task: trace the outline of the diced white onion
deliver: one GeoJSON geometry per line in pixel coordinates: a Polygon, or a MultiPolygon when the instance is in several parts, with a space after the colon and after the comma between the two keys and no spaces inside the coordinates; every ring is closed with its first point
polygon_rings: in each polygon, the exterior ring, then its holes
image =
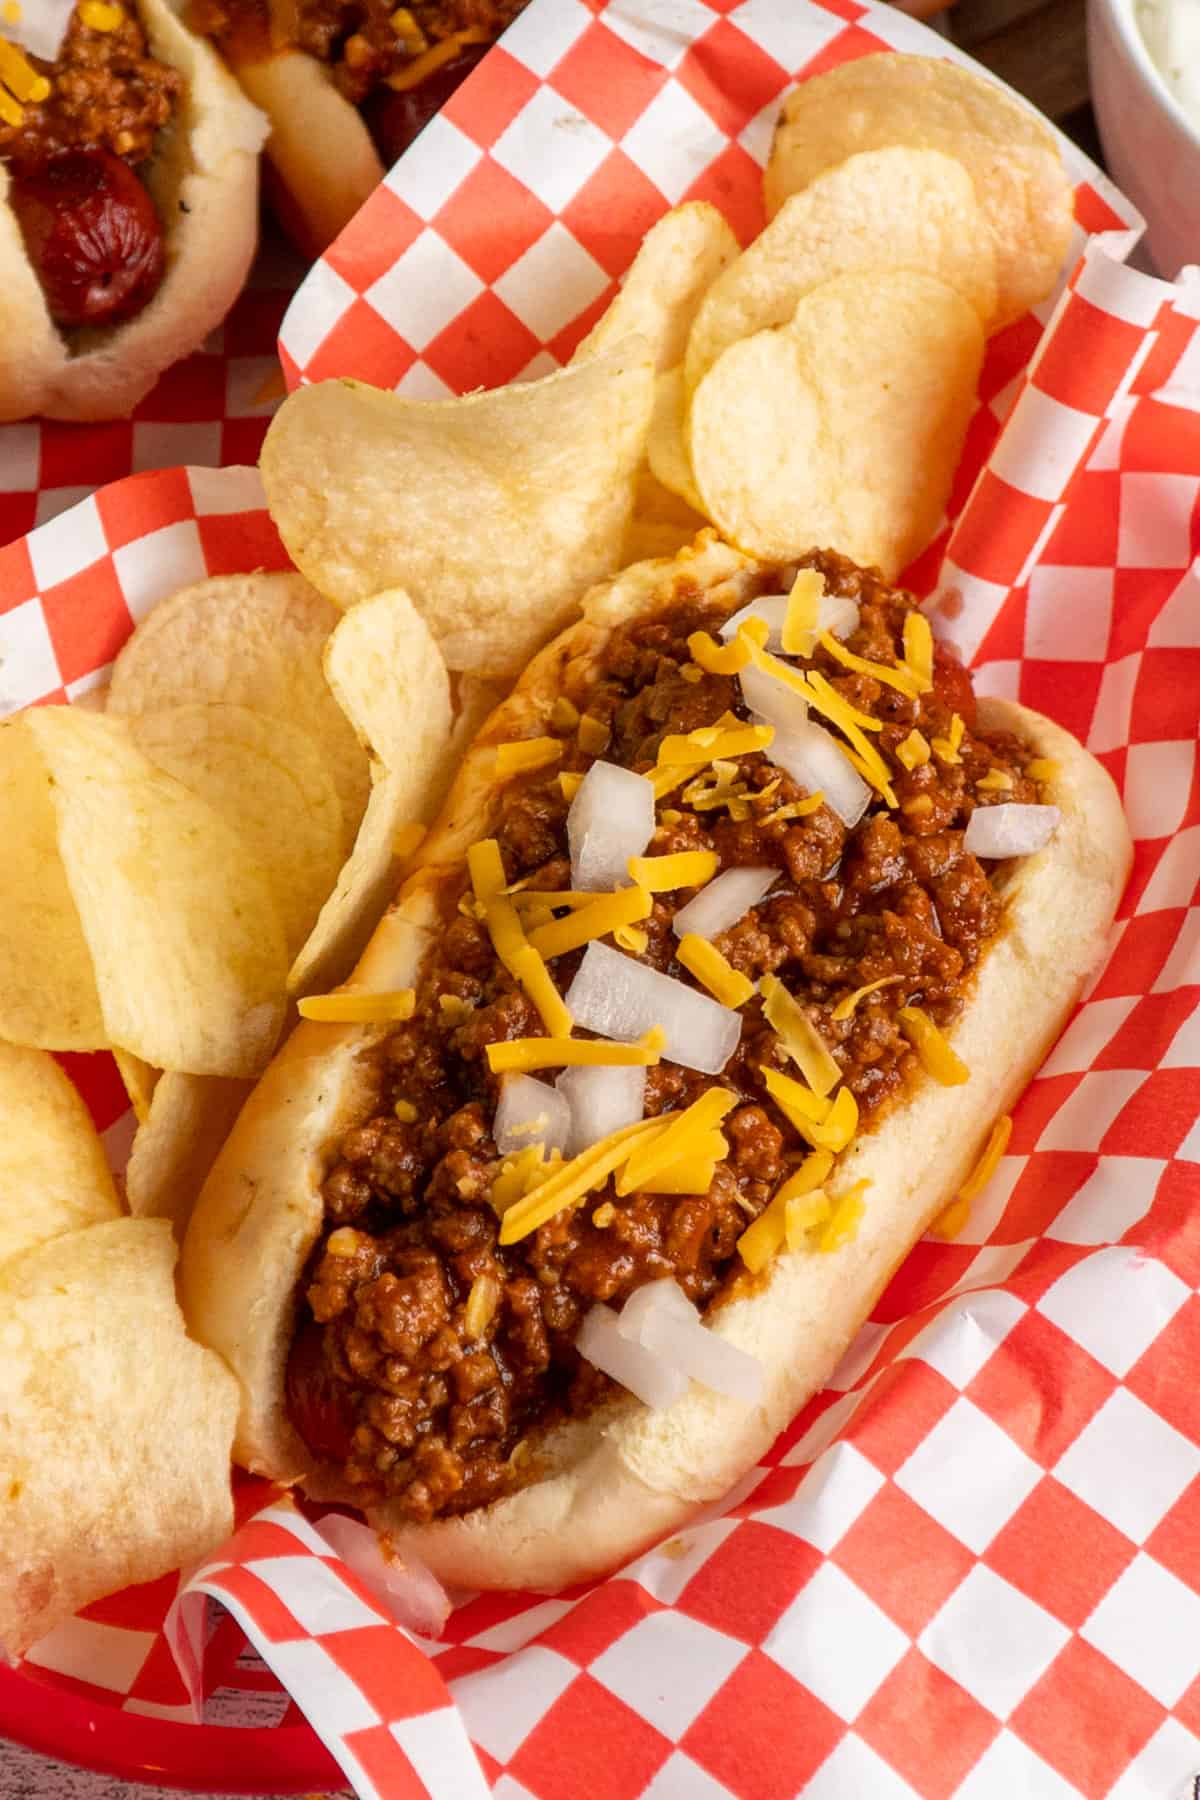
{"type": "Polygon", "coordinates": [[[660,1356],[623,1336],[620,1331],[618,1315],[606,1305],[596,1302],[586,1316],[575,1340],[581,1355],[653,1409],[668,1408],[686,1392],[689,1380],[682,1371],[669,1365],[660,1356]]]}
{"type": "Polygon", "coordinates": [[[1051,839],[1061,820],[1061,810],[1055,806],[1009,802],[976,807],[967,826],[963,841],[964,851],[980,857],[994,859],[1031,854],[1043,848],[1051,839]]]}
{"type": "Polygon", "coordinates": [[[587,891],[608,890],[629,885],[628,860],[644,852],[655,830],[655,797],[653,785],[646,777],[599,759],[591,766],[580,785],[567,814],[567,829],[573,888],[587,891]]]}
{"type": "Polygon", "coordinates": [[[808,703],[802,694],[767,671],[749,665],[741,672],[739,679],[745,704],[761,720],[773,726],[781,733],[802,729],[808,720],[808,703]]]}
{"type": "MultiPolygon", "coordinates": [[[[729,642],[736,634],[741,624],[751,617],[762,618],[770,628],[766,647],[777,652],[782,650],[782,632],[788,604],[788,595],[767,595],[749,603],[730,616],[721,629],[720,636],[729,642]]],[[[847,638],[858,628],[860,617],[858,605],[851,599],[826,592],[819,598],[816,625],[841,640],[847,638]]]]}
{"type": "Polygon", "coordinates": [[[19,18],[14,22],[5,21],[0,35],[18,44],[29,53],[48,62],[54,62],[58,57],[77,0],[23,0],[19,18]]]}
{"type": "Polygon", "coordinates": [[[565,1070],[555,1082],[559,1095],[565,1098],[570,1111],[570,1128],[566,1152],[573,1157],[623,1127],[639,1122],[644,1116],[646,1073],[645,1067],[612,1066],[580,1066],[565,1070]]]}
{"type": "Polygon", "coordinates": [[[315,1530],[399,1624],[423,1636],[438,1638],[451,1611],[450,1601],[437,1579],[424,1565],[406,1553],[403,1560],[387,1556],[374,1529],[342,1514],[328,1513],[315,1526],[315,1530]]]}
{"type": "Polygon", "coordinates": [[[493,1126],[493,1134],[498,1152],[503,1156],[514,1154],[533,1145],[541,1144],[546,1151],[565,1150],[571,1128],[571,1111],[566,1097],[556,1087],[525,1074],[509,1074],[504,1078],[493,1126]]]}
{"type": "Polygon", "coordinates": [[[821,792],[830,807],[848,829],[857,824],[868,806],[872,790],[850,763],[833,736],[814,722],[806,720],[803,730],[777,734],[767,753],[772,763],[781,768],[810,793],[821,792]]]}
{"type": "Polygon", "coordinates": [[[762,900],[778,878],[779,870],[767,867],[738,867],[727,870],[708,884],[674,916],[672,924],[675,934],[680,938],[689,933],[710,940],[738,923],[752,907],[762,900]]]}
{"type": "Polygon", "coordinates": [[[702,1323],[698,1311],[671,1277],[647,1284],[635,1292],[621,1312],[619,1326],[622,1336],[661,1356],[667,1364],[715,1392],[755,1405],[763,1398],[764,1368],[758,1358],[732,1344],[702,1323]]]}
{"type": "Polygon", "coordinates": [[[657,1026],[666,1034],[662,1054],[669,1061],[709,1074],[721,1073],[740,1040],[742,1022],[739,1013],[626,955],[598,942],[591,942],[565,998],[566,1005],[579,1026],[618,1041],[632,1042],[657,1026]]]}

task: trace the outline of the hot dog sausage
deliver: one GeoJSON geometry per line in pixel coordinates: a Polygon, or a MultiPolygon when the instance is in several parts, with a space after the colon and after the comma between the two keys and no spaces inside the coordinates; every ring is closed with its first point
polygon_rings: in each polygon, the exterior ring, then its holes
{"type": "Polygon", "coordinates": [[[42,163],[14,169],[10,197],[29,257],[38,275],[51,316],[61,328],[110,325],[130,318],[142,310],[158,290],[166,267],[162,228],[149,193],[137,174],[119,157],[104,149],[65,151],[42,163]]]}

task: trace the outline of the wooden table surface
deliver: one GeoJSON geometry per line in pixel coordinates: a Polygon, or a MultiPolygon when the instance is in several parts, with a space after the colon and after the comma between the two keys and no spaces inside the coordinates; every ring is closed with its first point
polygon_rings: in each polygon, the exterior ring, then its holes
{"type": "MultiPolygon", "coordinates": [[[[938,18],[939,29],[1029,99],[1099,162],[1102,158],[1089,103],[1085,38],[1085,0],[961,0],[938,18]]],[[[136,1786],[69,1768],[0,1741],[0,1800],[159,1800],[164,1790],[136,1786]]],[[[936,0],[908,0],[903,9],[925,17],[939,10],[936,0]]]]}

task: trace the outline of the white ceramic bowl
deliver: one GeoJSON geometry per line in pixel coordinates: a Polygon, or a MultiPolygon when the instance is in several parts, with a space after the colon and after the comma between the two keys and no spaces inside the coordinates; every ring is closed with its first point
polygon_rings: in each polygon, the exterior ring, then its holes
{"type": "Polygon", "coordinates": [[[1200,263],[1200,124],[1193,125],[1152,61],[1134,15],[1133,0],[1088,0],[1088,42],[1092,97],[1110,174],[1146,218],[1148,250],[1160,274],[1173,278],[1183,264],[1200,263]]]}

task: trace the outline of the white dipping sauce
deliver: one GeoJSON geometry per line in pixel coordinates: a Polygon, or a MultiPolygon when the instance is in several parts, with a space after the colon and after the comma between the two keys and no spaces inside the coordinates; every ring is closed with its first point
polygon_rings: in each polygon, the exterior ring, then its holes
{"type": "Polygon", "coordinates": [[[1193,121],[1200,123],[1200,0],[1135,0],[1135,15],[1151,57],[1177,99],[1193,121]]]}

